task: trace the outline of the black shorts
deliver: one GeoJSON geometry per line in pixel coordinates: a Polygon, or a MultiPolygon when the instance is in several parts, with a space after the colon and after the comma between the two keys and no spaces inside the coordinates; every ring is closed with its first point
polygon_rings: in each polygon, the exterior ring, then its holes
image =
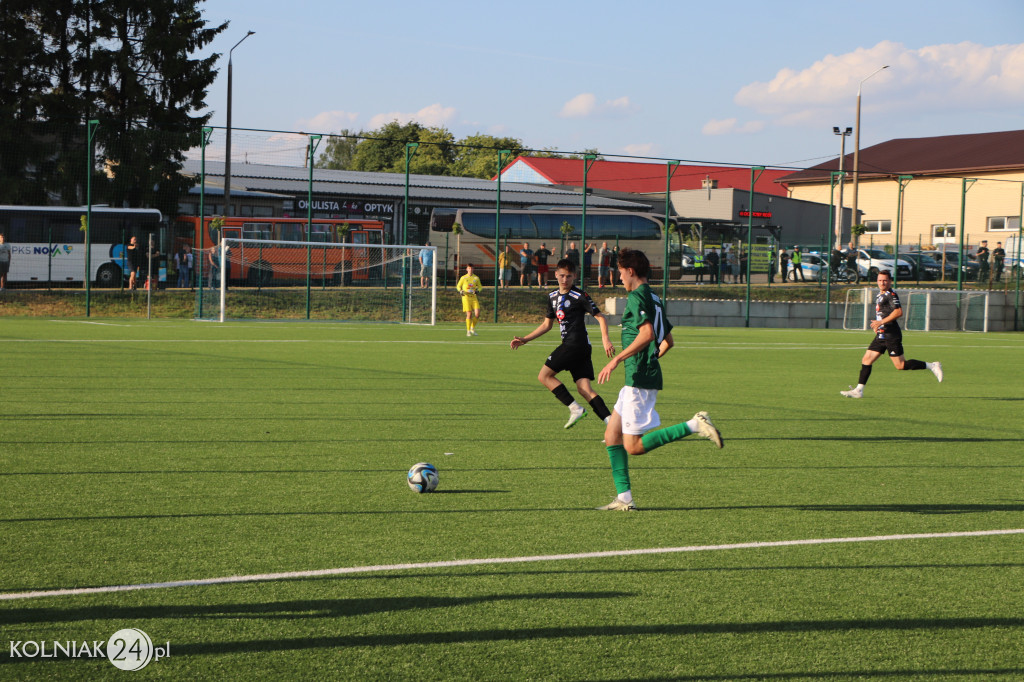
{"type": "Polygon", "coordinates": [[[553,370],[556,374],[562,371],[569,371],[574,382],[584,379],[594,380],[595,376],[591,356],[591,345],[568,345],[563,344],[556,348],[547,359],[544,364],[553,370]]]}
{"type": "Polygon", "coordinates": [[[904,355],[904,350],[902,344],[902,336],[897,336],[887,335],[885,338],[881,339],[876,336],[867,350],[882,353],[887,352],[890,357],[898,357],[904,355]]]}

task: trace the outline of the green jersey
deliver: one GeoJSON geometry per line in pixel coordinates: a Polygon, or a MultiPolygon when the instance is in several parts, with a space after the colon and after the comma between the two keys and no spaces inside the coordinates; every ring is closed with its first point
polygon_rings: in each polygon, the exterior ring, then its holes
{"type": "Polygon", "coordinates": [[[653,327],[654,339],[649,346],[633,356],[625,359],[625,385],[640,388],[661,390],[663,385],[661,369],[658,359],[659,346],[673,327],[666,317],[663,303],[660,298],[653,293],[647,283],[643,283],[629,294],[622,318],[622,348],[628,347],[637,337],[641,326],[648,323],[653,327]]]}

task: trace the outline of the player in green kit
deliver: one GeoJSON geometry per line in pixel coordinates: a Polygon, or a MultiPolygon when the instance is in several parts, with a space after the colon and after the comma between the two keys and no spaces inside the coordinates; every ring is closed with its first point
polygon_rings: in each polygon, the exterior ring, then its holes
{"type": "Polygon", "coordinates": [[[672,326],[666,318],[663,303],[651,290],[647,282],[650,271],[649,261],[643,251],[624,249],[619,253],[618,268],[620,278],[629,295],[622,319],[622,350],[598,373],[598,384],[607,382],[618,365],[625,364],[625,386],[621,389],[605,433],[605,440],[618,496],[609,504],[597,509],[629,511],[635,510],[628,470],[628,455],[640,455],[694,433],[711,440],[719,449],[724,446],[720,433],[705,412],[699,412],[689,421],[652,431],[660,425],[660,418],[655,408],[657,393],[664,386],[659,360],[674,344],[671,332],[672,326]]]}

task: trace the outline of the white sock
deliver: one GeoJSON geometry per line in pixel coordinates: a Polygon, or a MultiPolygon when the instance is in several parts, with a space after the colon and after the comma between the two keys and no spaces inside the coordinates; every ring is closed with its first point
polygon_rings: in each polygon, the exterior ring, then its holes
{"type": "Polygon", "coordinates": [[[573,411],[577,411],[583,408],[578,404],[578,402],[574,400],[569,406],[569,409],[573,411]]]}
{"type": "Polygon", "coordinates": [[[610,416],[604,419],[604,423],[608,424],[610,421],[610,416]]]}
{"type": "Polygon", "coordinates": [[[632,497],[631,490],[627,490],[627,491],[617,495],[618,499],[628,504],[633,502],[633,498],[632,497]]]}
{"type": "Polygon", "coordinates": [[[693,419],[687,421],[686,424],[691,433],[698,433],[699,429],[699,421],[695,418],[691,418],[693,419]]]}
{"type": "Polygon", "coordinates": [[[862,392],[864,391],[865,385],[863,384],[858,384],[855,388],[855,390],[862,392]]]}

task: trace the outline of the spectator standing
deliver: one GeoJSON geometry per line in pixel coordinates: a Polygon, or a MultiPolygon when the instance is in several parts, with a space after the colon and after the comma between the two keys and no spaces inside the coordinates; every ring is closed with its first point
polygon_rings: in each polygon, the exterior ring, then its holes
{"type": "MultiPolygon", "coordinates": [[[[607,242],[602,242],[601,248],[598,252],[598,287],[603,288],[605,280],[609,278],[610,255],[611,251],[608,246],[607,242]]],[[[609,286],[611,284],[609,279],[609,286]]]]}
{"type": "Polygon", "coordinates": [[[0,232],[0,291],[5,290],[7,285],[7,279],[12,257],[12,248],[10,244],[6,243],[4,233],[0,232]]]}
{"type": "Polygon", "coordinates": [[[781,280],[784,284],[788,278],[789,255],[783,246],[779,251],[779,267],[781,280]]]}
{"type": "Polygon", "coordinates": [[[520,257],[520,285],[522,286],[529,285],[532,289],[532,283],[530,280],[530,267],[533,256],[533,250],[529,248],[529,244],[525,242],[519,253],[520,257]]]}
{"type": "Polygon", "coordinates": [[[510,257],[507,250],[503,250],[498,254],[499,277],[500,287],[505,288],[510,278],[510,266],[509,261],[510,257]]]}
{"type": "Polygon", "coordinates": [[[184,244],[180,250],[174,255],[176,269],[178,274],[177,281],[177,287],[182,288],[191,286],[191,276],[193,264],[193,256],[190,244],[184,244]]]}
{"type": "Polygon", "coordinates": [[[615,275],[617,271],[619,254],[619,249],[617,245],[611,249],[609,256],[609,266],[608,279],[610,287],[615,287],[615,275]]]}
{"type": "Polygon", "coordinates": [[[793,278],[795,283],[798,275],[801,282],[806,282],[802,269],[802,255],[799,246],[794,246],[791,261],[793,266],[794,272],[793,278]]]}
{"type": "Polygon", "coordinates": [[[720,283],[719,277],[720,267],[720,259],[715,246],[711,248],[710,252],[706,255],[707,268],[710,275],[709,283],[716,284],[720,283]]]}
{"type": "Polygon", "coordinates": [[[569,247],[563,257],[572,261],[574,267],[574,271],[579,272],[580,266],[580,255],[575,242],[570,242],[569,247]]]}
{"type": "Polygon", "coordinates": [[[537,281],[539,287],[546,287],[548,283],[548,274],[549,270],[548,259],[552,256],[552,252],[546,247],[546,243],[542,243],[540,248],[533,254],[536,261],[537,273],[537,281]]]}
{"type": "Polygon", "coordinates": [[[738,261],[739,265],[738,282],[742,283],[746,281],[748,264],[748,255],[747,250],[741,247],[738,261]]]}
{"type": "Polygon", "coordinates": [[[595,249],[593,243],[584,246],[583,259],[583,272],[580,280],[585,283],[591,277],[591,270],[595,249]]]}
{"type": "Polygon", "coordinates": [[[981,243],[976,252],[976,258],[979,263],[979,270],[978,281],[983,282],[988,280],[990,268],[989,267],[989,257],[990,253],[987,244],[987,240],[982,240],[981,243]]]}
{"type": "MultiPolygon", "coordinates": [[[[1001,278],[1004,267],[1005,255],[1005,251],[1002,246],[1001,242],[997,242],[995,248],[992,252],[994,267],[994,278],[996,282],[1001,281],[1001,278]]],[[[0,241],[2,241],[2,237],[0,237],[0,241]]]]}
{"type": "Polygon", "coordinates": [[[431,245],[428,240],[419,254],[421,289],[429,288],[432,273],[433,259],[433,250],[429,248],[431,245]]]}

